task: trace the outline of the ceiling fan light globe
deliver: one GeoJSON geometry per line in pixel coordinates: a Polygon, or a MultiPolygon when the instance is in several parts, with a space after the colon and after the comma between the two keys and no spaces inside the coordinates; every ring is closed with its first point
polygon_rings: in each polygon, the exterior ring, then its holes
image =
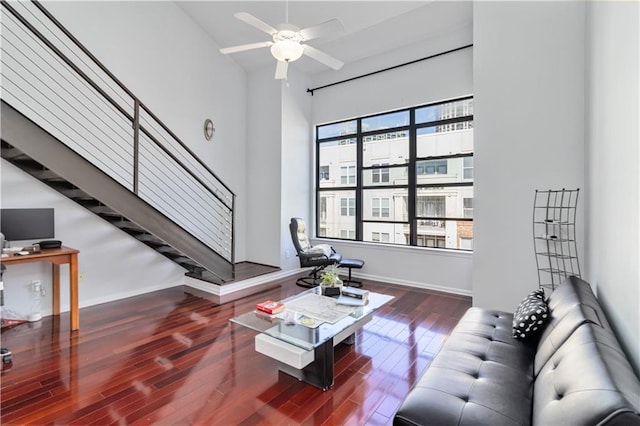
{"type": "Polygon", "coordinates": [[[277,60],[287,62],[292,62],[298,59],[302,56],[304,50],[303,46],[299,43],[294,41],[288,40],[282,40],[278,41],[271,46],[271,53],[277,60]]]}

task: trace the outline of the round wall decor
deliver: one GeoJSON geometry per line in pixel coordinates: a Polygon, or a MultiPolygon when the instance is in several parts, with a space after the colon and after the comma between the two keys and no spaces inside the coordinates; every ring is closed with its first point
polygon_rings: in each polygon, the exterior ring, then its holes
{"type": "Polygon", "coordinates": [[[211,140],[215,132],[215,128],[213,123],[211,119],[206,119],[204,123],[204,135],[207,141],[211,140]]]}

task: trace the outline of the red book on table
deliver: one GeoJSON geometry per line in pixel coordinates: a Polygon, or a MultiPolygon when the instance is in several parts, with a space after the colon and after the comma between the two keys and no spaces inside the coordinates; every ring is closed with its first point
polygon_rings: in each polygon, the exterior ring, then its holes
{"type": "Polygon", "coordinates": [[[256,309],[263,312],[273,315],[282,312],[284,309],[284,305],[283,303],[267,300],[267,301],[256,304],[256,309]]]}

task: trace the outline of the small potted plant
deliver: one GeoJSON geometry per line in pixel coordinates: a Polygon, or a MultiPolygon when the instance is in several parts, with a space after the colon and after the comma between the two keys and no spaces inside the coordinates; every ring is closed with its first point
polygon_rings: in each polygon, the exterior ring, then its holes
{"type": "Polygon", "coordinates": [[[340,289],[342,285],[342,281],[339,277],[335,263],[329,267],[327,271],[322,274],[321,281],[322,293],[327,296],[338,295],[340,294],[340,289]]]}

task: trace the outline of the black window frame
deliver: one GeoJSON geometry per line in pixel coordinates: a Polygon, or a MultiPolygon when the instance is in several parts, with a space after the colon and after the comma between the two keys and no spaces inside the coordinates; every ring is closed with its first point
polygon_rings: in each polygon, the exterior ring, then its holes
{"type": "MultiPolygon", "coordinates": [[[[456,182],[418,183],[417,162],[428,161],[435,165],[450,159],[473,157],[474,151],[445,155],[417,157],[418,132],[422,129],[435,128],[454,125],[455,129],[473,128],[473,114],[425,122],[416,123],[415,113],[417,109],[475,99],[472,95],[407,108],[322,124],[315,127],[316,150],[315,187],[316,206],[320,205],[320,200],[323,192],[354,191],[356,203],[355,210],[355,240],[330,236],[318,237],[325,239],[372,242],[363,238],[363,231],[365,223],[378,223],[408,225],[409,237],[407,244],[391,243],[400,246],[418,246],[418,223],[445,223],[449,221],[460,221],[473,222],[473,217],[465,217],[463,213],[458,217],[445,217],[417,216],[416,200],[421,189],[463,186],[474,186],[473,178],[456,182]],[[356,140],[356,156],[355,160],[356,178],[355,184],[321,187],[319,176],[322,143],[346,140],[356,140]],[[378,135],[408,132],[409,146],[408,161],[400,164],[373,164],[369,166],[363,166],[363,146],[365,137],[370,140],[378,135]],[[364,218],[364,192],[371,189],[406,190],[407,196],[407,220],[374,220],[364,218]],[[409,124],[396,127],[383,128],[370,131],[362,131],[362,121],[373,117],[409,111],[409,124]],[[384,169],[388,173],[395,168],[407,168],[407,184],[391,185],[387,182],[373,182],[365,186],[363,182],[364,172],[384,169]],[[349,133],[323,138],[319,137],[321,127],[352,122],[357,122],[355,133],[349,133]]],[[[320,224],[319,211],[316,207],[316,235],[319,235],[320,224]]],[[[436,167],[446,175],[448,167],[436,167]]],[[[449,250],[470,251],[465,249],[447,248],[449,250]]],[[[441,176],[437,171],[433,176],[441,176]]],[[[425,236],[421,234],[421,239],[425,240],[425,236]]],[[[473,164],[470,171],[473,175],[473,164]]]]}

